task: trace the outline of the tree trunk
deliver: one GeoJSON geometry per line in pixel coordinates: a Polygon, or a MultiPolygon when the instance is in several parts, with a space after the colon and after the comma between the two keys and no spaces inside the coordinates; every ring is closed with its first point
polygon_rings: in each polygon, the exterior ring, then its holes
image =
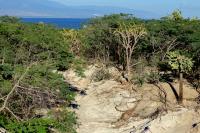
{"type": "Polygon", "coordinates": [[[128,60],[127,65],[127,77],[129,83],[130,80],[130,62],[128,60]]]}
{"type": "Polygon", "coordinates": [[[121,59],[120,48],[118,44],[117,49],[117,55],[116,59],[117,59],[119,65],[121,63],[121,59]]]}
{"type": "Polygon", "coordinates": [[[107,62],[110,62],[110,50],[108,46],[107,49],[107,62]]]}
{"type": "Polygon", "coordinates": [[[128,83],[130,80],[130,63],[131,57],[129,57],[129,53],[127,48],[126,53],[126,63],[127,73],[127,77],[128,83]]]}
{"type": "Polygon", "coordinates": [[[183,73],[181,71],[179,75],[180,76],[179,79],[180,77],[179,82],[179,99],[178,103],[181,104],[182,104],[183,100],[183,73]]]}

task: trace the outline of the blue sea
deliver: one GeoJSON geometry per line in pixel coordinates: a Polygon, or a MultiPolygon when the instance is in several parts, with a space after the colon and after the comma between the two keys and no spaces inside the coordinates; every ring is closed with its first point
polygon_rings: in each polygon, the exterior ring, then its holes
{"type": "Polygon", "coordinates": [[[46,24],[49,24],[54,25],[59,28],[77,29],[81,28],[81,26],[82,26],[90,19],[82,18],[22,18],[21,20],[22,22],[31,23],[38,23],[42,22],[46,24]]]}

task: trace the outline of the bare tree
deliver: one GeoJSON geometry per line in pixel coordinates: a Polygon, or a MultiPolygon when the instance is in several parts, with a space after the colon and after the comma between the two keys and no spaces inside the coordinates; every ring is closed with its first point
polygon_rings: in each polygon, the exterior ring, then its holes
{"type": "Polygon", "coordinates": [[[130,76],[131,62],[132,56],[135,49],[138,44],[138,41],[147,34],[147,32],[144,26],[143,25],[135,24],[129,24],[121,23],[119,27],[120,28],[117,28],[114,32],[114,33],[118,38],[119,36],[119,39],[122,45],[125,50],[126,60],[126,68],[128,79],[129,82],[130,80],[130,76]]]}

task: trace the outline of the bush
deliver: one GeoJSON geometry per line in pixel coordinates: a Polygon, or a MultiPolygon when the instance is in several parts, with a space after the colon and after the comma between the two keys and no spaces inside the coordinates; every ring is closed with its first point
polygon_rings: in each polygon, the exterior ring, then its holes
{"type": "Polygon", "coordinates": [[[145,82],[146,78],[145,80],[145,76],[138,76],[132,79],[134,82],[134,84],[139,85],[137,86],[142,87],[145,82]]]}
{"type": "MultiPolygon", "coordinates": [[[[29,71],[25,77],[22,82],[23,82],[23,86],[27,86],[25,87],[32,86],[37,86],[37,88],[43,91],[45,90],[55,92],[59,92],[60,98],[65,98],[65,100],[69,101],[74,99],[75,95],[75,93],[70,91],[69,88],[68,84],[64,81],[64,79],[62,75],[57,73],[53,73],[53,68],[47,64],[45,62],[44,64],[40,64],[32,66],[32,67],[29,71]]],[[[21,71],[19,70],[24,68],[17,68],[19,69],[15,71],[21,71]]],[[[20,75],[19,73],[18,75],[20,75]]]]}
{"type": "MultiPolygon", "coordinates": [[[[69,50],[69,44],[65,40],[61,32],[61,30],[52,26],[44,24],[32,24],[20,23],[16,18],[8,17],[0,17],[0,80],[0,96],[3,97],[7,95],[16,83],[18,83],[8,100],[7,108],[12,111],[15,116],[8,111],[3,110],[2,112],[5,112],[5,119],[0,117],[0,125],[12,133],[13,132],[42,133],[49,132],[49,127],[60,128],[62,125],[64,130],[65,126],[67,132],[73,133],[74,129],[73,125],[75,120],[72,113],[67,112],[60,115],[61,120],[54,117],[46,119],[42,118],[35,118],[34,110],[38,108],[51,108],[61,106],[61,107],[66,106],[70,101],[74,99],[75,93],[70,91],[68,85],[61,74],[51,72],[56,69],[61,70],[65,70],[71,67],[74,62],[74,55],[69,50]],[[22,80],[18,81],[24,73],[28,66],[33,63],[24,76],[22,80]],[[13,120],[11,120],[17,116],[23,120],[19,123],[13,120]]],[[[0,100],[0,105],[3,105],[3,100],[0,100]]],[[[81,70],[81,66],[77,69],[81,70]]]]}
{"type": "Polygon", "coordinates": [[[19,122],[11,119],[8,119],[8,117],[2,114],[0,116],[0,126],[6,129],[8,132],[13,133],[48,133],[52,130],[50,129],[55,129],[62,133],[66,132],[69,133],[76,133],[75,127],[74,127],[76,123],[76,119],[75,114],[66,110],[61,110],[63,111],[50,112],[49,117],[45,118],[35,118],[24,121],[19,122]]]}
{"type": "Polygon", "coordinates": [[[75,129],[74,125],[75,126],[77,122],[76,121],[77,117],[76,119],[75,113],[67,111],[68,110],[56,110],[58,111],[54,111],[50,112],[50,114],[53,120],[54,120],[54,125],[53,123],[54,128],[58,129],[59,131],[65,133],[63,132],[72,133],[76,133],[75,129]]]}
{"type": "Polygon", "coordinates": [[[13,71],[13,67],[9,64],[1,64],[0,67],[0,77],[1,75],[0,81],[2,79],[7,80],[12,79],[13,74],[14,72],[13,71]]]}
{"type": "Polygon", "coordinates": [[[146,80],[145,65],[146,67],[148,63],[147,62],[145,58],[144,57],[140,57],[136,60],[134,61],[139,63],[135,65],[135,73],[132,78],[133,83],[134,83],[141,87],[146,81],[146,80]]]}
{"type": "Polygon", "coordinates": [[[109,71],[104,68],[101,69],[95,73],[92,77],[93,77],[93,81],[98,82],[103,80],[107,80],[111,78],[111,73],[110,75],[109,71]]]}
{"type": "Polygon", "coordinates": [[[152,71],[148,74],[147,75],[147,82],[153,84],[154,83],[158,83],[159,82],[161,77],[160,76],[158,71],[152,71]]]}
{"type": "Polygon", "coordinates": [[[72,66],[75,70],[76,74],[81,77],[85,77],[84,70],[85,69],[83,69],[85,64],[84,60],[79,59],[75,59],[73,63],[73,66],[72,66]]]}
{"type": "Polygon", "coordinates": [[[2,80],[4,81],[0,81],[0,93],[1,95],[5,95],[9,93],[12,88],[12,82],[7,80],[2,80]]]}
{"type": "Polygon", "coordinates": [[[14,121],[9,123],[9,124],[5,126],[5,129],[11,133],[47,133],[49,132],[49,128],[53,126],[54,121],[50,119],[38,118],[34,119],[31,119],[27,121],[22,122],[18,122],[14,121]]]}

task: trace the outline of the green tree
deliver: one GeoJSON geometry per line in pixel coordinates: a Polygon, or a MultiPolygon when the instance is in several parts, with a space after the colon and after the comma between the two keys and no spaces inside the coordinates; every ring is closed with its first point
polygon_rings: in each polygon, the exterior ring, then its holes
{"type": "MultiPolygon", "coordinates": [[[[7,18],[0,18],[0,88],[0,107],[1,116],[5,117],[11,122],[13,119],[15,123],[11,124],[11,127],[5,128],[10,132],[15,131],[17,132],[20,125],[23,129],[27,128],[26,132],[37,132],[37,129],[44,128],[48,130],[49,126],[54,126],[54,128],[60,128],[62,122],[64,121],[67,123],[66,132],[71,132],[74,124],[71,118],[60,121],[54,120],[57,121],[50,124],[46,121],[41,125],[38,123],[41,119],[36,118],[36,124],[34,121],[32,127],[29,123],[35,118],[36,114],[34,113],[36,109],[43,108],[48,108],[68,106],[68,103],[74,98],[75,94],[74,92],[70,91],[68,84],[64,81],[63,76],[52,70],[65,70],[72,66],[72,62],[74,62],[74,58],[73,54],[69,51],[69,45],[66,41],[60,29],[44,24],[32,24],[17,22],[6,17],[7,18]],[[18,120],[19,126],[14,119],[18,120]],[[29,69],[25,69],[30,65],[29,69]]],[[[1,125],[1,122],[0,125],[6,127],[6,124],[1,125]]],[[[0,121],[3,122],[2,121],[0,117],[0,121]]]]}
{"type": "Polygon", "coordinates": [[[161,18],[164,19],[176,21],[183,20],[184,19],[182,15],[182,12],[180,10],[176,10],[172,12],[171,15],[170,15],[166,17],[161,18]]]}
{"type": "Polygon", "coordinates": [[[193,63],[192,59],[187,57],[183,55],[178,51],[173,51],[175,52],[169,52],[167,56],[168,60],[168,65],[173,69],[171,70],[175,70],[178,71],[179,75],[179,98],[178,102],[181,104],[183,100],[183,73],[189,73],[187,72],[191,71],[192,67],[193,67],[193,63]]]}
{"type": "Polygon", "coordinates": [[[107,15],[103,17],[99,17],[91,19],[81,31],[83,33],[84,37],[83,41],[86,46],[86,48],[85,52],[88,57],[94,57],[97,59],[104,60],[102,61],[107,62],[112,61],[117,63],[118,64],[124,64],[124,53],[122,45],[119,43],[119,39],[113,34],[114,30],[120,26],[119,24],[125,22],[123,23],[128,23],[132,22],[139,23],[142,21],[138,19],[129,14],[113,14],[111,15],[107,15]],[[88,54],[89,52],[89,56],[88,54]]]}
{"type": "Polygon", "coordinates": [[[5,23],[16,23],[20,21],[20,19],[16,17],[8,16],[0,16],[0,23],[4,22],[5,23]]]}

